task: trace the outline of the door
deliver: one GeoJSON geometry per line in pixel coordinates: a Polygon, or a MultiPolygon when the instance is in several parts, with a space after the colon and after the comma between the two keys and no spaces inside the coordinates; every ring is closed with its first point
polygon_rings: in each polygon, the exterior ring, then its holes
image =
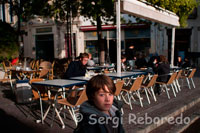
{"type": "Polygon", "coordinates": [[[54,45],[53,34],[48,34],[46,35],[36,35],[36,59],[52,60],[54,57],[54,45]]]}

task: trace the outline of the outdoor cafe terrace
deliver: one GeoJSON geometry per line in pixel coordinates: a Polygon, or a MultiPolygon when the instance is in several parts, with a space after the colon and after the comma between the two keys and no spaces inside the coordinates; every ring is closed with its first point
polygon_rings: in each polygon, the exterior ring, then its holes
{"type": "MultiPolygon", "coordinates": [[[[105,72],[104,74],[111,77],[115,81],[116,85],[119,81],[123,80],[123,87],[134,88],[137,90],[132,92],[134,99],[129,99],[131,100],[131,104],[128,102],[126,90],[122,89],[119,94],[116,94],[116,99],[124,102],[123,106],[122,115],[123,119],[122,123],[124,128],[126,132],[159,132],[163,131],[176,132],[189,131],[193,126],[194,131],[198,131],[194,129],[194,125],[199,122],[199,115],[200,100],[199,96],[200,92],[199,85],[199,73],[198,69],[189,79],[190,86],[189,87],[186,78],[182,77],[184,79],[177,79],[179,83],[177,83],[176,79],[178,72],[173,71],[171,78],[174,77],[169,84],[168,88],[163,87],[161,95],[155,95],[151,89],[155,82],[150,86],[147,85],[145,90],[145,84],[138,86],[134,84],[137,81],[141,80],[141,75],[145,75],[145,77],[142,77],[142,81],[149,78],[153,80],[154,74],[147,72],[149,71],[140,70],[129,72],[123,72],[120,74],[113,72],[105,72]],[[169,117],[174,119],[173,125],[168,120],[169,117]],[[182,120],[182,123],[181,123],[175,119],[178,118],[182,120]],[[194,81],[194,85],[191,81],[192,77],[194,81]],[[180,85],[180,88],[177,86],[180,85]],[[186,128],[191,127],[188,129],[186,128]]],[[[61,111],[65,113],[56,112],[52,115],[55,109],[60,109],[58,108],[50,108],[46,118],[45,117],[44,113],[41,117],[41,108],[39,104],[21,104],[17,103],[16,99],[15,90],[15,82],[12,83],[13,89],[11,89],[11,82],[1,82],[0,87],[0,111],[1,127],[7,131],[34,132],[73,132],[79,119],[75,117],[77,113],[71,114],[67,108],[61,111]],[[55,115],[55,119],[53,122],[51,117],[55,115]]],[[[66,90],[65,88],[73,87],[74,85],[78,86],[86,84],[90,77],[79,77],[69,80],[53,79],[47,79],[44,81],[39,82],[36,79],[36,82],[32,82],[32,85],[38,85],[45,86],[48,90],[52,89],[58,91],[60,87],[60,89],[66,90]]],[[[45,102],[42,98],[42,108],[45,113],[50,104],[54,107],[54,103],[45,102]]],[[[25,77],[22,75],[14,78],[31,78],[30,74],[25,77]]],[[[75,111],[79,106],[74,107],[76,108],[71,108],[71,111],[75,111]]],[[[173,68],[173,70],[177,70],[177,68],[173,68]]],[[[99,71],[102,73],[104,71],[99,71]]]]}

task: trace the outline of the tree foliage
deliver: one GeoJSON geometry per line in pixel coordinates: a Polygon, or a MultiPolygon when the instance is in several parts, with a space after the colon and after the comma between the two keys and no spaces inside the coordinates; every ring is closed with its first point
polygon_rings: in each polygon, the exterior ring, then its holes
{"type": "Polygon", "coordinates": [[[14,14],[18,15],[19,13],[20,17],[20,20],[23,21],[27,22],[29,20],[35,17],[36,16],[48,16],[49,14],[48,15],[50,8],[50,6],[48,2],[49,0],[20,0],[21,1],[17,0],[13,0],[13,10],[14,14]]]}
{"type": "Polygon", "coordinates": [[[187,21],[188,17],[192,12],[194,9],[194,8],[198,6],[198,2],[195,0],[145,0],[148,2],[152,4],[153,6],[156,5],[163,8],[171,11],[177,14],[178,15],[180,20],[179,19],[180,24],[182,27],[186,27],[187,25],[187,21]]]}
{"type": "Polygon", "coordinates": [[[98,17],[101,17],[102,20],[109,21],[115,21],[114,16],[115,11],[113,10],[115,9],[114,6],[114,0],[82,0],[81,5],[80,3],[81,8],[80,6],[80,11],[81,15],[82,15],[87,18],[92,19],[92,21],[96,21],[98,17]]]}
{"type": "Polygon", "coordinates": [[[53,1],[53,2],[50,7],[51,8],[50,12],[50,16],[55,18],[56,21],[64,22],[68,19],[70,18],[70,12],[72,12],[72,17],[74,17],[72,18],[77,17],[80,4],[79,6],[79,0],[57,0],[53,1]]]}
{"type": "Polygon", "coordinates": [[[5,57],[9,59],[10,58],[17,57],[19,53],[18,50],[19,49],[17,40],[17,36],[16,32],[13,27],[9,26],[11,25],[5,22],[0,21],[0,52],[1,50],[0,54],[0,58],[5,58],[5,57]]]}

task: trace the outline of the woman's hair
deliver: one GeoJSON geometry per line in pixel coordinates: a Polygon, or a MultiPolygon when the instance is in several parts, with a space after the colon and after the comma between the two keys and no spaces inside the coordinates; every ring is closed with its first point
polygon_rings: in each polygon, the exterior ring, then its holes
{"type": "Polygon", "coordinates": [[[162,55],[158,56],[160,57],[160,62],[166,63],[167,65],[168,61],[167,59],[166,56],[162,55]]]}
{"type": "Polygon", "coordinates": [[[93,101],[94,96],[95,92],[100,91],[98,90],[103,89],[105,91],[106,91],[105,87],[106,85],[109,91],[109,93],[114,94],[116,90],[116,89],[115,85],[113,81],[110,77],[103,75],[98,75],[93,77],[88,81],[86,89],[86,93],[89,101],[93,101]]]}

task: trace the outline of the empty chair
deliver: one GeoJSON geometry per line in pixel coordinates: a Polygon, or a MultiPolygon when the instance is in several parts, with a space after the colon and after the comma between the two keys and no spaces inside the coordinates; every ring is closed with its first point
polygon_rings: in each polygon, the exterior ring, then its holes
{"type": "Polygon", "coordinates": [[[189,89],[191,89],[190,83],[189,79],[190,79],[192,83],[194,88],[195,88],[195,83],[194,85],[193,77],[196,71],[196,68],[192,68],[194,69],[185,70],[183,76],[182,74],[180,78],[185,79],[186,79],[186,80],[188,84],[189,89]]]}
{"type": "Polygon", "coordinates": [[[36,85],[32,85],[33,82],[37,82],[44,81],[44,79],[33,79],[28,82],[31,84],[33,96],[33,100],[39,100],[40,106],[41,120],[38,120],[36,121],[37,123],[42,122],[42,124],[44,123],[44,119],[45,119],[50,108],[50,105],[48,108],[46,113],[44,115],[43,106],[43,102],[41,101],[47,101],[51,98],[48,96],[48,91],[44,86],[36,85]]]}
{"type": "Polygon", "coordinates": [[[175,79],[177,74],[176,72],[175,72],[171,74],[170,77],[167,82],[160,82],[156,81],[156,83],[160,84],[160,85],[165,87],[168,98],[169,100],[170,98],[168,90],[168,87],[166,86],[171,85],[171,87],[175,97],[176,97],[176,95],[173,85],[175,79]]]}
{"type": "Polygon", "coordinates": [[[142,84],[141,87],[144,88],[145,93],[148,101],[150,105],[150,98],[149,100],[148,91],[151,95],[152,94],[155,101],[157,101],[157,100],[154,93],[153,86],[155,83],[158,76],[157,74],[156,74],[152,76],[149,82],[142,84]],[[149,91],[150,88],[151,92],[151,94],[149,91]]]}
{"type": "Polygon", "coordinates": [[[121,95],[125,103],[129,105],[131,110],[132,110],[132,105],[131,101],[134,100],[135,102],[134,96],[133,98],[133,94],[136,94],[139,99],[141,106],[142,107],[143,107],[142,100],[141,96],[140,95],[139,88],[140,90],[141,86],[144,76],[140,76],[142,77],[137,77],[131,87],[125,86],[126,87],[122,88],[122,92],[121,95]]]}
{"type": "Polygon", "coordinates": [[[179,70],[177,73],[177,75],[174,81],[175,87],[176,85],[178,89],[177,93],[179,91],[181,91],[181,87],[179,83],[179,80],[183,71],[184,70],[179,70]]]}
{"type": "MultiPolygon", "coordinates": [[[[123,80],[119,80],[115,83],[116,89],[116,91],[114,95],[117,100],[121,100],[121,91],[123,87],[124,83],[124,81],[123,80]]],[[[121,108],[121,113],[124,114],[123,108],[121,108]]]]}
{"type": "Polygon", "coordinates": [[[38,77],[42,78],[46,77],[47,79],[52,80],[53,80],[53,72],[54,62],[52,65],[52,63],[48,61],[44,61],[40,63],[39,67],[41,70],[40,76],[38,77]]]}
{"type": "MultiPolygon", "coordinates": [[[[78,123],[75,112],[77,111],[77,109],[79,106],[80,105],[87,100],[87,97],[85,88],[75,88],[77,89],[67,90],[66,91],[66,98],[58,98],[59,95],[63,95],[63,92],[59,92],[56,96],[55,104],[55,108],[53,113],[53,117],[51,127],[53,124],[54,119],[55,115],[55,112],[59,113],[61,113],[57,111],[58,104],[65,106],[66,106],[76,125],[76,127],[78,123]]],[[[62,126],[62,128],[65,128],[65,124],[64,124],[63,120],[61,120],[62,126]]],[[[56,115],[60,116],[59,114],[56,115]]]]}
{"type": "Polygon", "coordinates": [[[124,81],[123,80],[119,80],[115,83],[116,89],[116,91],[114,95],[115,96],[117,100],[121,100],[121,96],[120,95],[122,88],[124,84],[124,81]]]}

